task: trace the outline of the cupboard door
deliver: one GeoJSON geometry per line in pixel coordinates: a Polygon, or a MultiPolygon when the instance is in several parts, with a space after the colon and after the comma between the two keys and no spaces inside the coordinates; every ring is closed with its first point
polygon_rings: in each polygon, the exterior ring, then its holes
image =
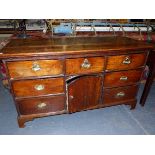
{"type": "Polygon", "coordinates": [[[68,109],[70,113],[74,112],[79,111],[90,109],[92,109],[99,106],[101,94],[102,82],[102,77],[96,76],[82,76],[84,77],[80,77],[76,78],[68,84],[68,109]]]}

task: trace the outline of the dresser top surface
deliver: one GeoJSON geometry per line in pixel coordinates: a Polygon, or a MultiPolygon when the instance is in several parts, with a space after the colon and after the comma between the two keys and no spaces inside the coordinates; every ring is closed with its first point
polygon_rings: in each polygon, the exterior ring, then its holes
{"type": "Polygon", "coordinates": [[[80,54],[90,52],[102,51],[104,53],[109,53],[112,51],[116,51],[135,50],[139,50],[152,49],[154,45],[146,43],[143,41],[138,41],[130,38],[124,37],[112,36],[106,37],[57,37],[49,39],[15,39],[10,41],[0,52],[0,58],[8,58],[14,56],[32,56],[51,55],[55,55],[76,54],[80,54]]]}

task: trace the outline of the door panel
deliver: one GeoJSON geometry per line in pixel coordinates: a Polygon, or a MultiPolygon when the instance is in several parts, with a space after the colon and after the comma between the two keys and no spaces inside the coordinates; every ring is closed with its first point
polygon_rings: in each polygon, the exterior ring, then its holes
{"type": "Polygon", "coordinates": [[[82,76],[77,78],[73,81],[68,84],[68,106],[69,112],[73,112],[80,111],[92,108],[98,106],[100,102],[101,91],[102,83],[102,77],[96,76],[82,76]]]}

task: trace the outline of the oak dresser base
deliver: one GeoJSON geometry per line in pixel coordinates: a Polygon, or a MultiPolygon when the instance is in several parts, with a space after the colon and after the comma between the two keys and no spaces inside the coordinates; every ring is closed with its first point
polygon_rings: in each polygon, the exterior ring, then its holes
{"type": "Polygon", "coordinates": [[[125,37],[117,37],[119,36],[107,37],[95,36],[93,37],[56,37],[49,39],[12,39],[0,52],[0,58],[3,62],[6,68],[8,81],[12,96],[15,102],[16,109],[18,114],[18,123],[21,128],[25,127],[25,122],[34,120],[33,119],[47,116],[63,114],[69,114],[82,111],[124,104],[129,105],[133,109],[136,107],[137,99],[136,99],[140,83],[149,53],[153,49],[153,45],[142,41],[138,41],[125,37]]]}

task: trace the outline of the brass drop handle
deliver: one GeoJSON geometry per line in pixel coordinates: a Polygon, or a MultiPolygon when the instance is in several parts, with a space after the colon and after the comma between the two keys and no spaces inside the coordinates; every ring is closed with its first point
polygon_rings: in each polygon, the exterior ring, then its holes
{"type": "Polygon", "coordinates": [[[43,90],[44,89],[44,85],[40,84],[41,85],[35,85],[34,88],[39,91],[43,90]]]}
{"type": "Polygon", "coordinates": [[[130,64],[131,62],[130,58],[128,57],[127,56],[123,62],[123,64],[130,64]]]}
{"type": "Polygon", "coordinates": [[[46,107],[47,105],[47,104],[43,102],[44,103],[39,103],[37,106],[37,108],[42,109],[46,107]]]}
{"type": "Polygon", "coordinates": [[[89,69],[91,66],[90,61],[89,63],[88,59],[84,59],[83,64],[82,62],[81,67],[85,69],[89,69]]]}
{"type": "Polygon", "coordinates": [[[120,79],[121,81],[125,81],[129,79],[128,78],[127,76],[121,76],[120,79]]]}
{"type": "Polygon", "coordinates": [[[124,97],[125,95],[125,93],[124,92],[120,92],[115,95],[118,97],[124,97]]]}
{"type": "Polygon", "coordinates": [[[41,68],[39,64],[35,62],[34,62],[32,66],[32,70],[34,71],[38,71],[42,69],[41,68]]]}

